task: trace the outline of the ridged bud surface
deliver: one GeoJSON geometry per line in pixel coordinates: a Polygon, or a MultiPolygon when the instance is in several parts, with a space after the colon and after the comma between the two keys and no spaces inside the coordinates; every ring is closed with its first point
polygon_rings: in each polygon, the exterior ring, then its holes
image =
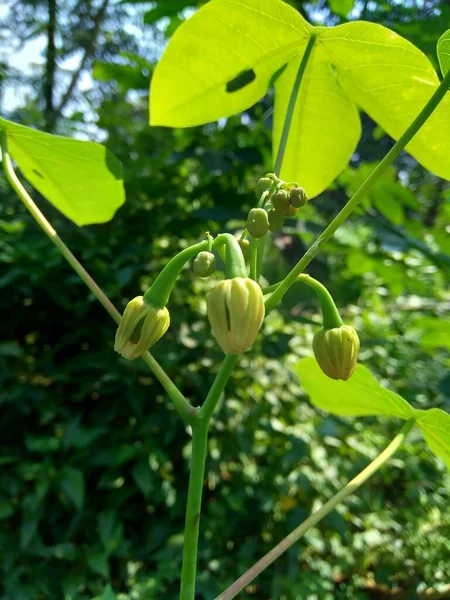
{"type": "Polygon", "coordinates": [[[216,265],[215,255],[210,252],[206,251],[201,251],[197,256],[194,261],[193,265],[193,269],[195,274],[200,277],[209,277],[215,271],[216,265]]]}
{"type": "Polygon", "coordinates": [[[170,324],[170,317],[167,308],[156,308],[143,301],[143,296],[138,296],[129,302],[122,316],[116,335],[114,349],[125,358],[129,360],[133,360],[139,357],[159,340],[167,330],[170,324]]]}
{"type": "Polygon", "coordinates": [[[353,373],[356,367],[360,344],[358,336],[354,328],[350,326],[343,325],[343,326],[330,329],[321,329],[315,336],[313,342],[313,348],[316,359],[323,372],[329,377],[336,380],[348,380],[353,373]]]}
{"type": "Polygon", "coordinates": [[[219,282],[209,295],[207,302],[208,317],[213,334],[224,353],[239,354],[243,353],[254,343],[264,318],[265,311],[262,290],[256,282],[249,278],[236,277],[219,282]]]}

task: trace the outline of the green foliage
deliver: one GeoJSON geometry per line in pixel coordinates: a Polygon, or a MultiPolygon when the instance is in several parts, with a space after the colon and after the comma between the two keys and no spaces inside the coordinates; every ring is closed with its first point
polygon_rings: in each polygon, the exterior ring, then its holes
{"type": "Polygon", "coordinates": [[[450,29],[442,35],[438,41],[437,48],[437,52],[440,65],[442,73],[445,77],[450,68],[450,29]]]}
{"type": "MultiPolygon", "coordinates": [[[[123,361],[113,350],[115,327],[2,181],[0,229],[0,383],[2,452],[0,458],[0,599],[141,600],[177,597],[190,439],[165,394],[143,363],[123,361]],[[85,503],[79,509],[60,484],[69,469],[83,473],[85,503]]],[[[393,418],[348,419],[320,413],[310,405],[291,369],[301,358],[311,355],[312,335],[320,326],[314,293],[296,285],[279,310],[270,315],[255,349],[243,356],[213,422],[205,480],[199,567],[199,599],[210,600],[372,460],[399,429],[393,418]]],[[[254,199],[254,183],[271,168],[270,95],[245,113],[217,124],[177,131],[147,126],[147,97],[126,92],[127,73],[118,74],[85,94],[97,111],[96,124],[123,165],[127,200],[111,222],[79,229],[34,195],[49,219],[120,310],[147,286],[176,252],[208,231],[242,229],[254,199]]],[[[446,310],[449,244],[446,229],[450,215],[448,184],[429,174],[409,156],[401,156],[378,195],[401,207],[403,219],[393,222],[371,195],[307,270],[329,287],[345,319],[360,332],[363,362],[384,384],[405,398],[415,409],[450,408],[447,346],[432,341],[446,310]]],[[[430,587],[447,594],[450,480],[441,462],[433,458],[417,430],[394,460],[246,590],[255,600],[313,598],[347,600],[389,597],[400,592],[414,599],[430,587]]],[[[205,295],[215,282],[198,280],[186,268],[170,302],[172,324],[163,341],[154,346],[154,355],[193,402],[205,395],[223,355],[212,340],[206,320],[205,295]]],[[[275,237],[267,252],[268,283],[274,283],[293,264],[392,143],[364,116],[364,129],[357,156],[331,189],[302,209],[301,218],[287,220],[284,235],[275,237]]],[[[368,16],[398,27],[416,27],[414,35],[426,45],[435,22],[416,7],[406,14],[398,3],[369,3],[368,16]]],[[[60,125],[62,129],[79,126],[76,116],[60,125]]],[[[21,115],[41,114],[27,104],[21,115]]]]}
{"type": "MultiPolygon", "coordinates": [[[[256,0],[230,3],[226,0],[207,4],[177,30],[157,67],[152,81],[150,116],[151,124],[185,127],[214,121],[247,109],[266,94],[270,85],[275,84],[275,108],[273,134],[274,156],[279,146],[292,89],[309,40],[315,40],[296,100],[281,175],[286,180],[298,179],[310,198],[324,190],[348,164],[361,134],[358,108],[362,109],[395,139],[399,138],[431,97],[439,83],[435,70],[427,58],[408,41],[380,25],[362,22],[349,23],[335,27],[312,27],[301,15],[279,0],[256,0]],[[268,32],[261,44],[261,31],[268,32]]],[[[425,167],[440,176],[450,180],[450,169],[447,158],[450,151],[447,118],[450,107],[450,93],[406,148],[425,167]]]]}
{"type": "Polygon", "coordinates": [[[125,197],[123,188],[121,164],[110,151],[100,144],[55,136],[0,119],[0,132],[6,132],[9,152],[19,166],[24,177],[48,200],[59,210],[78,225],[83,225],[104,222],[110,220],[119,206],[123,204],[125,197]]]}

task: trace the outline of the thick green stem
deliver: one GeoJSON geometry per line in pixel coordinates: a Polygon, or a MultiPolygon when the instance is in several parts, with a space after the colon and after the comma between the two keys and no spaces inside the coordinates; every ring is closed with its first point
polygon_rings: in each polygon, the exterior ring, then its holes
{"type": "MultiPolygon", "coordinates": [[[[2,131],[0,135],[0,143],[2,151],[2,159],[4,171],[8,181],[37,223],[66,260],[103,306],[116,323],[120,323],[121,315],[98,285],[61,239],[29,195],[18,178],[13,168],[8,150],[6,132],[2,131]]],[[[182,418],[190,424],[198,420],[196,409],[192,407],[151,354],[147,351],[142,357],[165,389],[182,418]]]]}
{"type": "Polygon", "coordinates": [[[214,248],[219,248],[222,246],[226,246],[225,271],[225,278],[230,279],[236,277],[247,277],[247,271],[243,254],[238,242],[232,234],[224,233],[217,236],[213,244],[214,248]]]}
{"type": "Polygon", "coordinates": [[[220,595],[216,600],[231,600],[265,569],[270,565],[303,536],[306,532],[320,521],[343,500],[348,496],[354,492],[374,474],[379,469],[383,466],[386,462],[399,448],[402,444],[415,423],[415,419],[410,419],[403,426],[400,431],[382,453],[360,473],[335,495],[293,531],[220,595]]]}
{"type": "Polygon", "coordinates": [[[257,259],[256,278],[257,283],[261,276],[263,263],[266,244],[268,239],[269,233],[268,233],[262,238],[258,239],[257,259]]]}
{"type": "Polygon", "coordinates": [[[307,64],[313,48],[316,39],[314,35],[312,35],[309,40],[302,58],[296,78],[294,82],[289,101],[278,150],[276,158],[274,170],[276,175],[280,176],[281,169],[289,135],[290,128],[300,86],[306,69],[307,64]]]}
{"type": "Polygon", "coordinates": [[[183,558],[181,578],[180,596],[180,600],[194,600],[195,596],[195,592],[198,546],[199,535],[200,517],[204,475],[207,451],[208,421],[201,421],[192,428],[192,451],[190,465],[190,473],[184,535],[183,558]]]}
{"type": "Polygon", "coordinates": [[[158,275],[152,284],[144,294],[144,300],[155,307],[162,308],[167,305],[173,287],[182,269],[188,260],[195,257],[200,251],[209,250],[211,243],[208,238],[183,250],[170,260],[158,275]]]}
{"type": "MultiPolygon", "coordinates": [[[[306,274],[302,274],[297,277],[296,282],[302,283],[312,288],[315,292],[320,302],[323,320],[323,327],[329,329],[342,326],[343,323],[338,310],[331,295],[325,286],[318,281],[306,274]]],[[[262,290],[264,295],[274,293],[282,282],[277,283],[267,287],[262,290]]]]}
{"type": "Polygon", "coordinates": [[[429,101],[417,117],[384,158],[377,166],[344,207],[316,240],[297,264],[281,283],[277,289],[266,303],[266,314],[278,304],[290,287],[296,280],[298,276],[314,258],[322,247],[334,234],[356,207],[383,173],[394,161],[428,119],[444,97],[450,85],[450,71],[449,71],[429,101]]]}
{"type": "Polygon", "coordinates": [[[199,421],[192,426],[192,449],[185,528],[184,539],[182,572],[181,577],[180,600],[194,600],[197,562],[200,515],[203,487],[203,483],[207,450],[207,438],[210,420],[239,356],[229,354],[225,358],[203,405],[198,411],[199,421]]]}

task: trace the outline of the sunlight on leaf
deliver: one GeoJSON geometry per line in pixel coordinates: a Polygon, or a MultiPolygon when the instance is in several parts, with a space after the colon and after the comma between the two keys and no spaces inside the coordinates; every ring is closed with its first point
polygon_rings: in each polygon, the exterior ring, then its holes
{"type": "MultiPolygon", "coordinates": [[[[296,10],[279,0],[216,0],[207,4],[183,24],[173,36],[156,69],[151,88],[150,120],[152,125],[187,127],[218,120],[248,109],[266,94],[276,75],[273,141],[274,157],[278,147],[293,82],[309,39],[313,33],[317,38],[304,75],[296,105],[281,174],[284,179],[299,181],[311,198],[323,191],[348,164],[360,137],[359,106],[395,140],[401,136],[436,90],[439,81],[431,63],[419,49],[389,29],[373,23],[354,22],[334,27],[311,27],[296,10]]],[[[437,175],[450,180],[450,121],[450,92],[435,112],[406,148],[424,166],[437,175]]]]}
{"type": "Polygon", "coordinates": [[[433,408],[428,410],[416,410],[415,415],[417,419],[417,424],[420,429],[425,440],[431,451],[443,461],[450,470],[450,414],[438,408],[433,408]]]}
{"type": "Polygon", "coordinates": [[[441,71],[444,77],[450,69],[450,30],[448,30],[439,38],[437,45],[437,53],[440,65],[441,71]]]}
{"type": "Polygon", "coordinates": [[[121,164],[113,154],[101,144],[62,137],[38,131],[0,118],[0,129],[6,130],[8,142],[9,152],[18,165],[24,177],[49,201],[62,213],[78,225],[108,222],[125,200],[122,178],[121,164]]]}
{"type": "Polygon", "coordinates": [[[387,415],[408,419],[414,415],[414,411],[407,401],[398,395],[380,385],[368,369],[359,364],[350,380],[346,381],[336,381],[329,378],[323,373],[314,358],[304,358],[298,362],[295,369],[299,377],[301,384],[310,397],[312,404],[321,409],[336,415],[347,416],[387,415]]]}

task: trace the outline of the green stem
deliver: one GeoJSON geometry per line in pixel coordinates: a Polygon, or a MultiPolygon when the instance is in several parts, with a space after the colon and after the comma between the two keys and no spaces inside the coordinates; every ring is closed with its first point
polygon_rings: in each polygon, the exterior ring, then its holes
{"type": "Polygon", "coordinates": [[[378,179],[394,161],[428,119],[444,97],[450,85],[450,70],[433,95],[417,117],[384,158],[377,166],[348,202],[307,251],[297,264],[281,283],[277,289],[266,303],[266,314],[278,304],[290,287],[296,280],[298,276],[314,258],[325,243],[329,240],[348,217],[378,179]]]}
{"type": "Polygon", "coordinates": [[[252,236],[250,236],[250,278],[256,281],[257,279],[257,274],[258,252],[258,240],[252,236]]]}
{"type": "Polygon", "coordinates": [[[214,248],[219,248],[224,245],[226,247],[225,268],[225,278],[230,279],[236,277],[247,277],[247,271],[244,256],[237,240],[232,234],[224,233],[217,236],[213,244],[214,248]]]}
{"type": "Polygon", "coordinates": [[[207,239],[183,250],[170,260],[166,266],[162,270],[148,289],[144,295],[144,300],[155,307],[162,308],[166,306],[169,300],[170,295],[177,278],[187,261],[196,256],[199,252],[210,249],[211,241],[207,239]]]}
{"type": "MultiPolygon", "coordinates": [[[[325,286],[307,274],[302,274],[297,277],[296,282],[302,283],[312,288],[315,292],[319,300],[321,308],[323,320],[323,327],[327,329],[341,327],[343,323],[338,310],[331,295],[325,286]]],[[[279,282],[262,289],[264,295],[275,292],[281,283],[279,282]]]]}
{"type": "Polygon", "coordinates": [[[298,94],[305,70],[316,39],[314,35],[312,35],[309,40],[302,58],[296,78],[294,82],[289,101],[280,141],[276,158],[274,170],[276,175],[280,176],[281,169],[287,144],[293,115],[298,94]]]}
{"type": "Polygon", "coordinates": [[[192,429],[192,450],[190,466],[190,472],[185,522],[183,553],[180,594],[180,600],[194,600],[195,596],[196,573],[199,535],[200,517],[204,475],[207,451],[208,421],[204,421],[196,424],[192,429]]]}
{"type": "Polygon", "coordinates": [[[361,472],[336,494],[292,532],[220,595],[215,600],[231,600],[265,569],[270,565],[303,536],[306,532],[320,521],[343,500],[348,496],[353,493],[390,459],[402,444],[415,423],[415,419],[410,419],[403,426],[400,431],[382,453],[361,472]]]}
{"type": "Polygon", "coordinates": [[[227,354],[224,360],[213,384],[202,406],[198,409],[198,413],[201,418],[209,421],[214,411],[234,368],[239,357],[238,355],[232,354],[227,354]]]}
{"type": "MultiPolygon", "coordinates": [[[[102,305],[117,324],[121,321],[121,315],[98,285],[58,235],[29,195],[18,178],[13,168],[9,154],[6,134],[4,130],[0,135],[3,167],[7,180],[39,226],[102,305]]],[[[179,414],[190,424],[198,420],[196,409],[192,407],[151,354],[147,351],[142,357],[167,392],[179,414]]]]}
{"type": "Polygon", "coordinates": [[[269,234],[267,234],[262,238],[258,238],[257,258],[256,281],[258,282],[260,278],[262,271],[263,262],[266,244],[269,234]]]}
{"type": "Polygon", "coordinates": [[[195,600],[195,588],[199,533],[200,515],[207,448],[207,438],[210,420],[239,356],[228,354],[225,358],[203,405],[198,411],[199,421],[192,426],[192,450],[186,516],[184,539],[182,572],[181,577],[180,600],[195,600]]]}

